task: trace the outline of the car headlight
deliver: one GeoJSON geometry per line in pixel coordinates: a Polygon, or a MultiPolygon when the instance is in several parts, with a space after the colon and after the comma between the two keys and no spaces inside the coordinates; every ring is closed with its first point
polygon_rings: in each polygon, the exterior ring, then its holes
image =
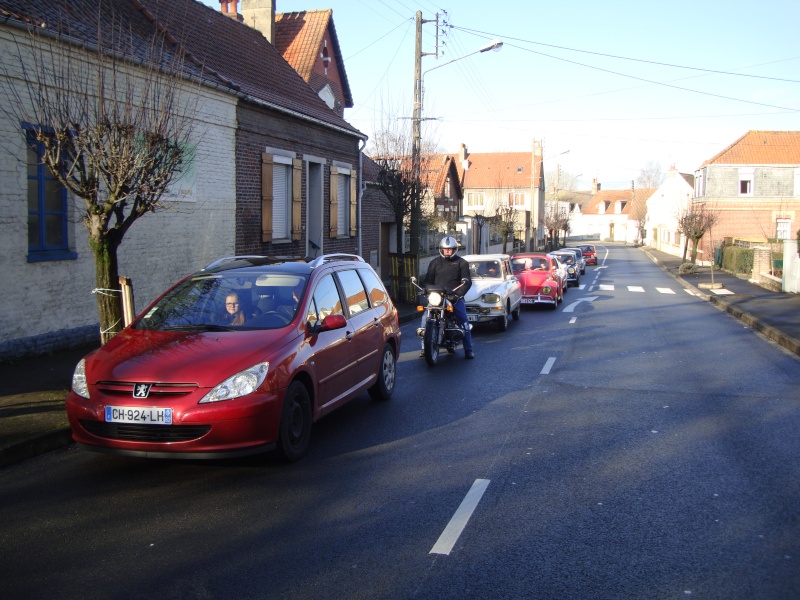
{"type": "Polygon", "coordinates": [[[437,292],[431,292],[428,297],[428,304],[435,306],[440,306],[442,303],[442,295],[437,292]]]}
{"type": "Polygon", "coordinates": [[[547,295],[551,294],[552,290],[553,289],[549,286],[544,286],[542,289],[542,293],[547,295]]]}
{"type": "Polygon", "coordinates": [[[575,273],[575,268],[573,267],[569,267],[568,269],[568,273],[573,274],[575,273]]]}
{"type": "Polygon", "coordinates": [[[498,294],[490,293],[489,294],[485,294],[480,298],[484,303],[491,304],[496,304],[501,302],[501,298],[498,294]]]}
{"type": "Polygon", "coordinates": [[[232,399],[247,395],[253,392],[262,384],[268,374],[269,362],[261,362],[230,377],[216,386],[200,400],[200,403],[210,403],[232,399]]]}
{"type": "Polygon", "coordinates": [[[81,359],[75,368],[72,379],[72,390],[78,395],[88,399],[90,396],[85,371],[85,359],[81,359]]]}

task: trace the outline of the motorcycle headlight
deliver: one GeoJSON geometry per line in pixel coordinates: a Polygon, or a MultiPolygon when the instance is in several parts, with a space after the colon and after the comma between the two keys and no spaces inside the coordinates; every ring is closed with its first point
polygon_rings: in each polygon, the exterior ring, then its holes
{"type": "Polygon", "coordinates": [[[432,292],[428,297],[428,301],[430,305],[435,306],[440,306],[442,303],[442,295],[437,292],[432,292]]]}
{"type": "Polygon", "coordinates": [[[261,362],[230,377],[216,386],[200,400],[200,403],[209,403],[228,400],[244,396],[253,392],[262,384],[268,374],[269,362],[261,362]]]}
{"type": "Polygon", "coordinates": [[[72,390],[78,395],[87,399],[90,397],[85,371],[85,359],[81,359],[74,370],[72,381],[72,390]]]}
{"type": "Polygon", "coordinates": [[[497,304],[501,302],[501,298],[498,294],[490,293],[482,295],[482,302],[489,304],[497,304]]]}

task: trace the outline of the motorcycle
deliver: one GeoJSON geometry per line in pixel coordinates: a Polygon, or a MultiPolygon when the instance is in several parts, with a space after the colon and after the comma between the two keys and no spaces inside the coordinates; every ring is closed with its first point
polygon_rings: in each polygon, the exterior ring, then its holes
{"type": "Polygon", "coordinates": [[[453,354],[458,344],[464,340],[465,329],[458,323],[453,310],[453,306],[460,298],[455,292],[461,287],[466,284],[467,280],[463,279],[461,284],[452,290],[448,290],[442,286],[429,285],[422,287],[418,285],[416,277],[412,277],[411,282],[421,293],[418,297],[418,306],[424,306],[427,316],[424,327],[417,328],[417,334],[423,341],[424,358],[429,366],[435,366],[441,348],[446,349],[448,353],[453,354]]]}

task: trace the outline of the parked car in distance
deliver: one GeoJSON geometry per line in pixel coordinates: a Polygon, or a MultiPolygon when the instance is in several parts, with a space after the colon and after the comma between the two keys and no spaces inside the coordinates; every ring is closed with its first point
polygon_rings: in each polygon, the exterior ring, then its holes
{"type": "Polygon", "coordinates": [[[589,244],[582,244],[578,246],[582,251],[582,253],[587,265],[597,265],[597,261],[596,246],[589,244]]]}
{"type": "Polygon", "coordinates": [[[472,285],[465,297],[466,311],[470,323],[496,322],[500,331],[506,331],[508,327],[508,318],[510,314],[514,321],[519,319],[521,308],[521,287],[512,271],[509,254],[487,254],[485,255],[467,255],[463,257],[469,263],[472,285]]]}
{"type": "Polygon", "coordinates": [[[577,247],[568,247],[560,249],[563,251],[569,251],[575,253],[576,259],[581,275],[585,274],[586,262],[581,249],[577,247]]]}
{"type": "Polygon", "coordinates": [[[132,323],[102,347],[86,356],[76,367],[66,407],[74,439],[84,448],[122,455],[164,458],[214,458],[246,455],[276,449],[288,462],[301,458],[308,446],[313,422],[367,390],[374,400],[387,400],[394,392],[401,335],[397,311],[375,271],[357,255],[326,255],[308,262],[257,257],[233,257],[222,259],[183,279],[148,306],[132,323]]]}
{"type": "Polygon", "coordinates": [[[574,252],[562,250],[552,252],[565,267],[567,274],[567,285],[572,285],[576,287],[580,284],[580,268],[574,252]]]}
{"type": "Polygon", "coordinates": [[[554,257],[539,253],[523,253],[512,256],[511,261],[513,271],[521,286],[522,304],[527,305],[545,304],[556,310],[559,302],[563,300],[563,286],[554,257]]]}

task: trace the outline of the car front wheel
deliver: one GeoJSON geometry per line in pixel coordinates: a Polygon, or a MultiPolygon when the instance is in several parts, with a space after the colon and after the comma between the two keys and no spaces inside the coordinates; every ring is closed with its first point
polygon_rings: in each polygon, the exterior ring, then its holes
{"type": "Polygon", "coordinates": [[[381,360],[377,381],[368,391],[371,398],[377,401],[384,401],[390,398],[394,390],[396,378],[396,364],[395,355],[391,345],[387,343],[384,347],[381,360]]]}
{"type": "Polygon", "coordinates": [[[507,331],[508,327],[508,315],[506,311],[502,316],[498,317],[498,327],[499,331],[503,332],[507,331]]]}
{"type": "Polygon", "coordinates": [[[311,403],[308,391],[300,381],[294,381],[287,390],[284,400],[280,424],[277,448],[279,453],[286,461],[293,462],[300,459],[305,453],[309,445],[312,422],[312,414],[311,403]]]}

